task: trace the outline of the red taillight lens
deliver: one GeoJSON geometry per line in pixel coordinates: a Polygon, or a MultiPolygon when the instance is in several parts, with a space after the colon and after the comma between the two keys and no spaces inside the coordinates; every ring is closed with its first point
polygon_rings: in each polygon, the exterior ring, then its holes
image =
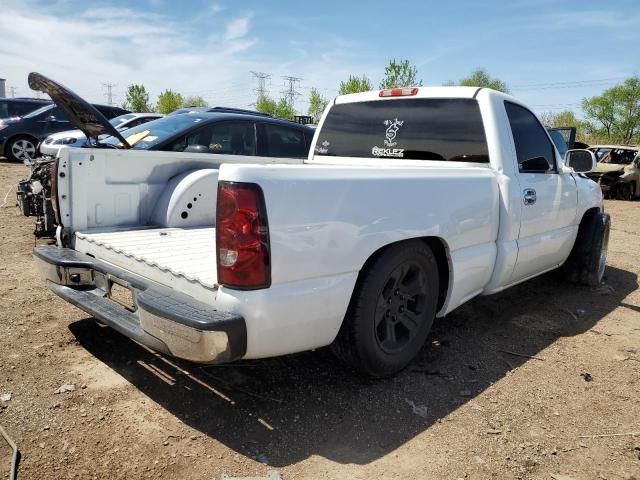
{"type": "Polygon", "coordinates": [[[418,88],[415,87],[411,88],[398,88],[381,90],[379,93],[379,97],[385,97],[408,96],[415,96],[418,92],[418,88]]]}
{"type": "Polygon", "coordinates": [[[221,181],[218,185],[216,213],[216,227],[217,271],[218,283],[231,288],[244,289],[257,289],[270,287],[271,277],[268,226],[263,193],[258,184],[227,182],[221,181]]]}

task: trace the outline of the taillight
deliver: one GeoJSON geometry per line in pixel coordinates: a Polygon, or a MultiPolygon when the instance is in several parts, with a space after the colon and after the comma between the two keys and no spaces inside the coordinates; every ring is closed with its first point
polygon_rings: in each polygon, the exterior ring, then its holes
{"type": "Polygon", "coordinates": [[[268,225],[265,204],[262,189],[257,184],[220,181],[218,185],[216,213],[216,227],[217,273],[218,283],[231,288],[242,289],[257,289],[269,287],[271,281],[268,225]]]}
{"type": "Polygon", "coordinates": [[[415,96],[418,92],[418,88],[415,87],[411,88],[398,88],[381,90],[379,93],[379,97],[386,97],[409,96],[415,96]]]}

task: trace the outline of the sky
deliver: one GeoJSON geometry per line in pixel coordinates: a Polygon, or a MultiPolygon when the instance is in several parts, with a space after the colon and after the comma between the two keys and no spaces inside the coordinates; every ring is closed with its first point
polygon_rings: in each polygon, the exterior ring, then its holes
{"type": "Polygon", "coordinates": [[[580,101],[640,73],[640,3],[636,0],[520,0],[485,2],[456,0],[438,1],[322,1],[138,0],[98,2],[87,0],[2,0],[0,7],[0,78],[7,78],[7,87],[15,87],[16,96],[34,96],[26,81],[29,71],[37,71],[59,81],[91,102],[106,103],[107,84],[113,84],[114,103],[123,103],[127,86],[133,83],[145,85],[154,103],[159,93],[168,88],[186,95],[200,95],[211,104],[247,108],[255,101],[258,83],[251,72],[270,74],[266,84],[270,96],[278,98],[287,86],[283,76],[298,77],[295,109],[305,114],[311,86],[330,99],[337,94],[339,83],[351,74],[368,76],[377,87],[391,58],[408,59],[416,68],[425,86],[459,80],[480,66],[507,83],[512,93],[539,113],[569,109],[579,111],[580,101]]]}

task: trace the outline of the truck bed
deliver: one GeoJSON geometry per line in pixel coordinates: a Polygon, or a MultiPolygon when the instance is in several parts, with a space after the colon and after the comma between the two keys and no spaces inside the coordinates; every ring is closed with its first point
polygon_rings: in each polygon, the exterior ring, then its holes
{"type": "Polygon", "coordinates": [[[75,250],[90,255],[169,287],[180,289],[197,298],[206,298],[210,304],[213,300],[211,293],[217,280],[215,252],[215,228],[207,227],[197,228],[143,228],[137,229],[82,232],[76,232],[75,250]]]}

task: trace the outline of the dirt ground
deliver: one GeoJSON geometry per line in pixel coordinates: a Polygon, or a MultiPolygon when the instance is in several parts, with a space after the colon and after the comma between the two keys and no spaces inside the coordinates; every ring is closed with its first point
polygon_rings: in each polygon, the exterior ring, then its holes
{"type": "MultiPolygon", "coordinates": [[[[640,432],[640,295],[640,202],[607,201],[606,209],[613,215],[609,263],[604,284],[595,289],[566,284],[549,274],[494,296],[478,298],[436,323],[422,355],[408,369],[391,380],[371,381],[351,372],[324,350],[267,360],[204,368],[160,356],[99,325],[84,313],[51,294],[38,277],[31,254],[33,219],[21,217],[10,193],[8,207],[0,208],[0,394],[11,393],[10,401],[0,402],[0,422],[22,451],[19,479],[184,479],[255,476],[288,479],[581,479],[640,479],[640,435],[616,435],[640,432]],[[63,384],[73,384],[73,392],[54,393],[63,384]]],[[[0,197],[25,174],[25,167],[0,161],[0,197]]],[[[0,478],[9,468],[9,451],[0,438],[0,478]]]]}

